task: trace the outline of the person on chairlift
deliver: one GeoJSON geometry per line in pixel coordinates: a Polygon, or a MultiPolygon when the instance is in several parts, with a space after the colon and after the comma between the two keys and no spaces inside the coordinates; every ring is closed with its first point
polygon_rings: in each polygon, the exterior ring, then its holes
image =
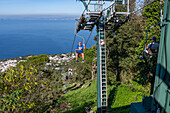
{"type": "Polygon", "coordinates": [[[139,58],[142,59],[145,57],[145,54],[148,54],[152,56],[153,55],[157,54],[159,49],[159,43],[156,42],[156,37],[153,37],[152,40],[153,42],[147,45],[145,49],[144,50],[144,51],[143,57],[139,58]]]}
{"type": "Polygon", "coordinates": [[[80,41],[78,46],[77,44],[76,50],[75,48],[76,54],[76,64],[78,61],[78,57],[81,56],[82,56],[82,61],[84,64],[84,54],[83,50],[85,49],[85,44],[82,45],[80,41]]]}
{"type": "Polygon", "coordinates": [[[73,76],[72,69],[70,67],[68,70],[68,74],[69,76],[73,76]]]}

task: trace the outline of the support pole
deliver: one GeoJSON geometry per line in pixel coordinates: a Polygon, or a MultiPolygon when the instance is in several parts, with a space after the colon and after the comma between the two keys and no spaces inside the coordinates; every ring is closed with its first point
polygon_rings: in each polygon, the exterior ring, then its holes
{"type": "Polygon", "coordinates": [[[97,113],[105,113],[107,110],[107,84],[106,67],[106,47],[104,31],[105,27],[104,29],[104,18],[102,17],[99,22],[97,26],[97,68],[98,66],[97,71],[97,113]]]}
{"type": "Polygon", "coordinates": [[[100,44],[99,46],[100,34],[99,30],[100,22],[97,26],[97,67],[98,65],[97,72],[97,113],[101,113],[101,83],[100,80],[101,82],[100,78],[101,80],[100,76],[100,72],[101,74],[100,69],[100,44]]]}
{"type": "Polygon", "coordinates": [[[88,0],[88,12],[89,12],[90,0],[88,0]]]}
{"type": "Polygon", "coordinates": [[[129,14],[129,0],[128,0],[127,7],[127,17],[129,14]]]}

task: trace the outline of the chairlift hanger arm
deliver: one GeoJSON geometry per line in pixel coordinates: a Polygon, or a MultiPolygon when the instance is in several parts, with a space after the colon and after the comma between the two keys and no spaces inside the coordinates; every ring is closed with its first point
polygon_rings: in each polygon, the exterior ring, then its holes
{"type": "Polygon", "coordinates": [[[83,39],[83,44],[85,44],[85,39],[82,37],[78,35],[77,35],[76,26],[77,28],[77,23],[78,19],[76,19],[75,28],[75,35],[79,37],[83,39]]]}
{"type": "Polygon", "coordinates": [[[150,27],[146,30],[146,38],[145,45],[146,47],[147,39],[147,35],[149,30],[154,27],[160,24],[162,22],[158,22],[158,23],[150,27]]]}
{"type": "Polygon", "coordinates": [[[85,8],[85,10],[88,10],[88,4],[84,1],[86,0],[75,0],[77,1],[81,1],[83,4],[85,8]]]}
{"type": "Polygon", "coordinates": [[[83,39],[83,44],[85,44],[85,39],[81,36],[79,36],[76,32],[76,36],[81,37],[79,38],[83,39]]]}

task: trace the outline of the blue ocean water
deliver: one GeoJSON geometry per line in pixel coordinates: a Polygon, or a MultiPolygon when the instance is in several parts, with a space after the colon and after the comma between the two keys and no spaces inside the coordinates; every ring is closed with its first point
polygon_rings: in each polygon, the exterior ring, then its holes
{"type": "MultiPolygon", "coordinates": [[[[67,53],[71,52],[72,45],[75,33],[75,21],[73,20],[0,20],[0,59],[12,58],[22,56],[29,55],[50,54],[54,54],[67,53]]],[[[93,39],[96,34],[94,30],[88,43],[86,46],[88,48],[95,44],[95,42],[93,39]]],[[[89,31],[82,31],[78,34],[82,36],[87,40],[88,37],[90,33],[89,31]]],[[[74,48],[74,50],[79,41],[83,42],[83,40],[82,39],[77,37],[75,43],[74,48]]]]}

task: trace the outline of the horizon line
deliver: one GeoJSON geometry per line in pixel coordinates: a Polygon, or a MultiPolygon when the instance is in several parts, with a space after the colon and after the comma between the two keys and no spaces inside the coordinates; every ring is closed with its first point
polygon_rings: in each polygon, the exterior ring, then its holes
{"type": "Polygon", "coordinates": [[[65,15],[72,16],[79,16],[81,14],[0,14],[0,15],[5,16],[11,16],[16,15],[23,16],[21,15],[26,16],[31,16],[29,15],[33,16],[36,15],[34,16],[39,15],[53,15],[51,16],[56,15],[60,15],[67,16],[65,15]]]}

